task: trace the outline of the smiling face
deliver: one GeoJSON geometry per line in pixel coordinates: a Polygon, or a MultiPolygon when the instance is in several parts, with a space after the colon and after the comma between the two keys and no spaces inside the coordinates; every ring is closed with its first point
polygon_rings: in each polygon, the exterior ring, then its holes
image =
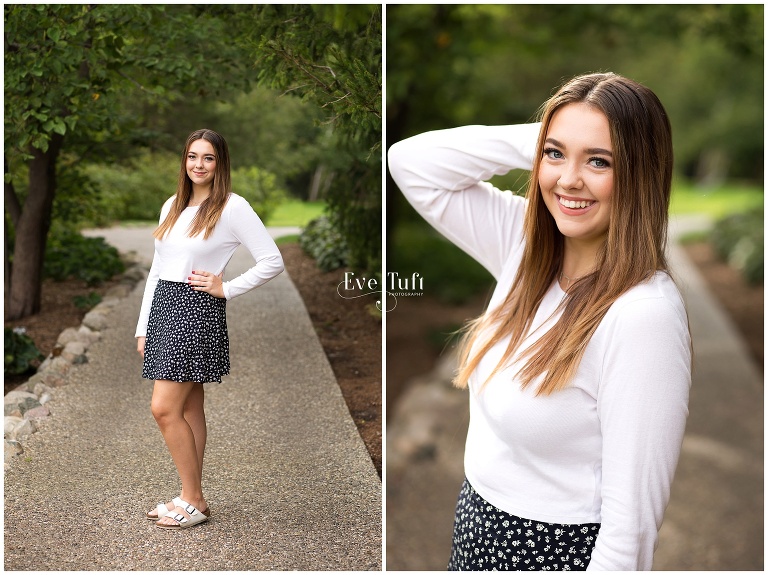
{"type": "Polygon", "coordinates": [[[558,228],[566,239],[566,244],[598,245],[604,241],[609,228],[614,181],[612,147],[608,120],[603,113],[584,103],[572,103],[562,107],[553,114],[545,139],[543,156],[539,165],[538,179],[542,197],[558,228]]]}
{"type": "Polygon", "coordinates": [[[187,174],[195,187],[209,187],[212,183],[214,178],[216,167],[216,157],[213,145],[205,139],[199,139],[191,143],[187,151],[186,160],[186,168],[187,174]]]}

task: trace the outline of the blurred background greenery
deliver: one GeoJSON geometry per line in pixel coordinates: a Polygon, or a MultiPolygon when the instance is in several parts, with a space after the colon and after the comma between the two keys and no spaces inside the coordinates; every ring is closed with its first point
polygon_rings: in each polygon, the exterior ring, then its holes
{"type": "MultiPolygon", "coordinates": [[[[637,80],[656,91],[672,120],[675,155],[675,179],[671,213],[705,213],[717,219],[733,213],[763,212],[763,5],[396,5],[387,8],[387,145],[421,132],[469,124],[507,124],[532,121],[540,105],[567,79],[585,72],[612,71],[637,80]]],[[[430,293],[445,302],[460,303],[489,286],[491,276],[428,228],[388,178],[387,185],[387,267],[404,275],[422,271],[430,293]],[[470,268],[469,278],[458,279],[450,272],[456,265],[470,268]]],[[[743,236],[754,238],[752,259],[762,261],[762,218],[745,218],[743,236]]],[[[504,190],[524,188],[528,173],[514,172],[493,182],[504,190]]],[[[763,281],[753,274],[751,281],[763,281]]]]}

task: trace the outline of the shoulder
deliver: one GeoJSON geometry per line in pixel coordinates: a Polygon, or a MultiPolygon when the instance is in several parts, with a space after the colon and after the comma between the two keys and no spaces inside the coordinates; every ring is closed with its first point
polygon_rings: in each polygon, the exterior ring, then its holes
{"type": "Polygon", "coordinates": [[[249,202],[243,197],[230,191],[229,196],[225,205],[223,213],[227,214],[229,217],[250,216],[254,211],[249,202]]]}
{"type": "Polygon", "coordinates": [[[176,198],[176,194],[174,194],[165,201],[161,209],[161,217],[165,217],[170,211],[173,204],[176,198]]]}
{"type": "Polygon", "coordinates": [[[236,210],[246,206],[250,207],[250,205],[245,198],[233,192],[230,192],[224,209],[234,209],[236,210]]]}
{"type": "Polygon", "coordinates": [[[604,318],[604,322],[610,324],[620,324],[623,329],[635,327],[644,331],[648,329],[673,329],[688,332],[688,320],[684,302],[678,287],[668,273],[659,271],[649,280],[635,286],[620,296],[613,304],[604,318]]]}
{"type": "Polygon", "coordinates": [[[261,222],[260,218],[251,205],[245,198],[235,193],[231,192],[225,205],[222,215],[233,228],[244,229],[243,226],[247,227],[257,225],[261,222]]]}

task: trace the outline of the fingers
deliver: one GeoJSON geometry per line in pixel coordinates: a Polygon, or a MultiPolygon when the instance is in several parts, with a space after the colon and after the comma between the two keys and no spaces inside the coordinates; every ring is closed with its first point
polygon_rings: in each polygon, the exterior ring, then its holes
{"type": "Polygon", "coordinates": [[[207,292],[211,293],[213,290],[218,291],[216,287],[222,283],[223,272],[217,275],[212,274],[211,272],[203,271],[193,271],[192,275],[188,276],[188,283],[194,290],[207,292]]]}

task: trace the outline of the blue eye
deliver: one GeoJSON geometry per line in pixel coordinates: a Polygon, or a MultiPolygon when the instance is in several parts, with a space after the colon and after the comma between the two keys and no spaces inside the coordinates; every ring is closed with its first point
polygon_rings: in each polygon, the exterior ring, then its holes
{"type": "Polygon", "coordinates": [[[602,158],[596,157],[592,157],[594,158],[590,158],[589,162],[592,163],[595,167],[600,168],[606,168],[610,167],[610,163],[606,160],[602,158]]]}
{"type": "Polygon", "coordinates": [[[550,158],[551,159],[561,159],[564,157],[562,153],[558,150],[553,148],[548,148],[543,150],[544,155],[550,158]]]}

